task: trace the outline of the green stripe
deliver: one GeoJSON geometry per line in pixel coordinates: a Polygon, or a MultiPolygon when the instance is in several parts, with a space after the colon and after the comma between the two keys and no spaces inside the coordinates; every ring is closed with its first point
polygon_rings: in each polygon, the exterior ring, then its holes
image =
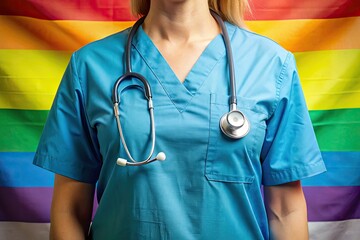
{"type": "MultiPolygon", "coordinates": [[[[360,109],[340,109],[336,110],[310,111],[311,118],[320,147],[321,151],[360,151],[360,109]]],[[[31,152],[35,151],[45,122],[48,114],[48,110],[12,110],[0,109],[0,152],[31,152]]]]}
{"type": "Polygon", "coordinates": [[[48,114],[47,110],[42,111],[40,110],[14,110],[0,109],[0,152],[35,152],[44,125],[48,114]]]}
{"type": "Polygon", "coordinates": [[[315,111],[310,111],[310,115],[321,151],[360,151],[360,109],[346,109],[315,111]]]}

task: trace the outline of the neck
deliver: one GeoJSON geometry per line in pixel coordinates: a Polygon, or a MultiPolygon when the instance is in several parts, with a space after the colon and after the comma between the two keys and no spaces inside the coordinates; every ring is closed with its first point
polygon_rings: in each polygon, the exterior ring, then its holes
{"type": "Polygon", "coordinates": [[[144,31],[148,34],[153,41],[166,40],[175,43],[183,43],[197,41],[205,39],[211,39],[220,32],[218,25],[211,15],[209,11],[207,0],[152,0],[150,10],[145,20],[143,27],[144,31]]]}

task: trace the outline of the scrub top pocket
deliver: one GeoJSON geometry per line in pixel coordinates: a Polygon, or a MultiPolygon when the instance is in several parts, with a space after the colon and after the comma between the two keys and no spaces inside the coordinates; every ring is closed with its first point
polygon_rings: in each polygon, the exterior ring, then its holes
{"type": "Polygon", "coordinates": [[[252,183],[255,178],[255,174],[254,167],[257,168],[260,166],[260,153],[261,147],[265,134],[265,121],[261,121],[261,115],[255,109],[255,101],[248,99],[238,98],[238,109],[243,112],[250,122],[250,131],[246,136],[240,139],[232,139],[224,135],[221,131],[219,126],[221,117],[226,113],[229,112],[228,96],[215,94],[211,94],[210,118],[209,141],[207,155],[205,163],[205,176],[210,181],[214,181],[234,183],[252,183]]]}

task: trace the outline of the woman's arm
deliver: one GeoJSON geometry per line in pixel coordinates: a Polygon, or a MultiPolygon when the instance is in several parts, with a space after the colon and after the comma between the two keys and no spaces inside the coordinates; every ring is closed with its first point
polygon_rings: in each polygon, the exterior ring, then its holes
{"type": "Polygon", "coordinates": [[[84,183],[56,174],[55,178],[54,191],[51,209],[51,216],[50,239],[55,240],[60,240],[64,239],[69,240],[83,240],[86,238],[91,220],[93,207],[94,185],[84,183]]]}
{"type": "Polygon", "coordinates": [[[307,209],[300,181],[292,182],[275,186],[268,186],[264,187],[265,204],[267,212],[270,228],[271,239],[281,240],[284,239],[303,240],[308,239],[307,209]]]}

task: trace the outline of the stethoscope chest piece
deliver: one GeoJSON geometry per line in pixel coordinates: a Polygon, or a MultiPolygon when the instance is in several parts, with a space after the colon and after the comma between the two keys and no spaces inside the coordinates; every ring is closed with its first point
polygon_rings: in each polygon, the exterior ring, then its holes
{"type": "Polygon", "coordinates": [[[220,127],[223,133],[227,136],[233,139],[239,139],[247,135],[250,129],[250,125],[248,120],[242,112],[238,110],[233,110],[223,115],[220,120],[220,127]]]}

